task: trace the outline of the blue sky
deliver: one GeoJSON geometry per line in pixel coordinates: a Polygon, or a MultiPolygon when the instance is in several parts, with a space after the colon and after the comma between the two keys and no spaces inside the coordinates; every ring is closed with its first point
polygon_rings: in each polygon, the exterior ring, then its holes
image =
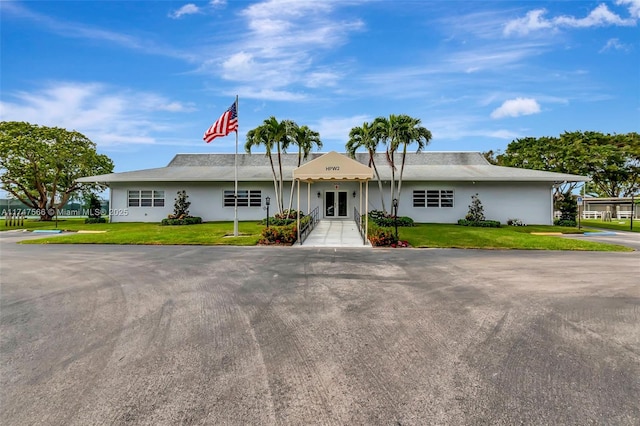
{"type": "Polygon", "coordinates": [[[512,139],[528,136],[556,136],[564,131],[589,130],[616,133],[640,131],[640,0],[594,1],[405,1],[399,0],[251,1],[215,0],[207,2],[155,1],[0,1],[1,35],[0,118],[79,130],[97,144],[99,151],[113,158],[117,172],[165,166],[176,153],[234,152],[235,137],[216,138],[210,145],[202,142],[202,134],[239,95],[240,151],[247,132],[270,116],[305,124],[320,133],[325,150],[343,151],[350,129],[378,116],[403,113],[418,117],[434,136],[427,151],[469,151],[504,150],[512,139]]]}

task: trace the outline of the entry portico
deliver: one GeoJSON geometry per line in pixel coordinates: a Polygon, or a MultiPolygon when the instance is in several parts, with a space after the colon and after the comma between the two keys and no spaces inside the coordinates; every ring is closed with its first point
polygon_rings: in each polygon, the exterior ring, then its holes
{"type": "MultiPolygon", "coordinates": [[[[307,211],[311,211],[311,185],[315,182],[335,182],[334,189],[325,189],[324,194],[318,190],[318,196],[323,198],[323,218],[344,218],[348,217],[347,205],[348,191],[340,190],[339,181],[359,182],[359,194],[353,194],[359,196],[359,203],[358,214],[362,214],[363,210],[365,218],[364,229],[365,237],[368,231],[368,183],[373,177],[373,170],[365,165],[344,155],[331,151],[293,170],[293,177],[297,185],[297,210],[300,211],[300,182],[307,182],[307,211]]],[[[298,241],[301,241],[300,234],[300,218],[298,214],[298,241]]]]}

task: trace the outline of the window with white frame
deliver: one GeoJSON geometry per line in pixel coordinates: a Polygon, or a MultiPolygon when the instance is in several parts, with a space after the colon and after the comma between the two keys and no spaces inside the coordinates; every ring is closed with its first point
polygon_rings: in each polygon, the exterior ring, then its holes
{"type": "MultiPolygon", "coordinates": [[[[238,207],[262,207],[262,201],[261,190],[238,190],[238,198],[237,203],[238,207]]],[[[224,207],[235,207],[234,198],[234,190],[224,190],[223,203],[224,207]]]]}
{"type": "Polygon", "coordinates": [[[158,190],[128,190],[128,207],[164,207],[165,203],[165,198],[164,191],[158,190]]]}
{"type": "Polygon", "coordinates": [[[423,207],[434,208],[447,207],[451,208],[454,207],[454,190],[413,190],[413,207],[423,207]]]}

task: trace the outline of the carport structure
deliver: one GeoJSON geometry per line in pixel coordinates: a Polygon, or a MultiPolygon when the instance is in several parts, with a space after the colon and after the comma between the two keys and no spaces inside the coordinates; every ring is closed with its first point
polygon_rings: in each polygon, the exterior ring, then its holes
{"type": "MultiPolygon", "coordinates": [[[[363,202],[364,204],[364,217],[365,215],[364,227],[363,244],[366,244],[366,240],[368,233],[368,206],[369,182],[373,177],[373,170],[369,167],[344,155],[331,151],[293,170],[293,177],[297,184],[297,210],[300,211],[300,182],[307,182],[307,211],[310,211],[311,205],[311,186],[314,182],[323,181],[350,181],[359,183],[359,207],[357,216],[363,212],[363,202]]],[[[300,223],[300,216],[297,214],[297,234],[298,240],[302,245],[300,223]]],[[[359,217],[354,217],[354,220],[358,221],[359,217]]]]}

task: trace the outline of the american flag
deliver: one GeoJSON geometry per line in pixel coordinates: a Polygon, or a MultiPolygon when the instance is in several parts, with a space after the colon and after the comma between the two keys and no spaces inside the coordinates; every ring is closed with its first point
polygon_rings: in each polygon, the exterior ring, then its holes
{"type": "Polygon", "coordinates": [[[229,135],[228,134],[233,131],[238,131],[237,109],[236,102],[234,102],[220,117],[204,134],[203,139],[208,143],[217,137],[229,135]]]}

